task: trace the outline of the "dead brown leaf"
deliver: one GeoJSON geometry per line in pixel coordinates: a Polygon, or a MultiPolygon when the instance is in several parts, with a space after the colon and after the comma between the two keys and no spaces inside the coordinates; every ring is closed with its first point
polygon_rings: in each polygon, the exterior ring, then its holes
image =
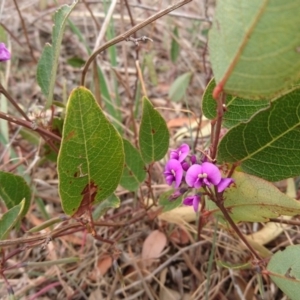
{"type": "Polygon", "coordinates": [[[166,245],[167,243],[167,239],[165,234],[158,230],[154,230],[156,231],[151,232],[144,242],[142,250],[142,259],[144,263],[144,266],[148,266],[152,264],[154,260],[154,259],[158,258],[161,253],[166,245]]]}

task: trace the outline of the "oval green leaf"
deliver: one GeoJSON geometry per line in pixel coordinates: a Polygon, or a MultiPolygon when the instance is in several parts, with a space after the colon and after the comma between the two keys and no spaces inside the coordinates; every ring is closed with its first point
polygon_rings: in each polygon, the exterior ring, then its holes
{"type": "Polygon", "coordinates": [[[173,33],[174,37],[172,37],[171,46],[170,54],[172,62],[175,64],[180,52],[180,46],[178,42],[179,38],[178,26],[175,26],[173,30],[173,33]]]}
{"type": "Polygon", "coordinates": [[[181,101],[184,96],[186,93],[186,92],[191,80],[192,74],[191,72],[188,72],[181,75],[177,78],[175,80],[172,84],[169,91],[169,97],[172,101],[177,102],[181,101]]]}
{"type": "Polygon", "coordinates": [[[300,293],[300,262],[299,257],[300,249],[300,245],[291,245],[293,246],[288,246],[285,250],[276,252],[272,257],[268,264],[267,269],[271,278],[280,289],[292,300],[298,300],[300,293]]]}
{"type": "MultiPolygon", "coordinates": [[[[223,127],[230,128],[240,123],[248,120],[252,115],[260,110],[267,108],[270,104],[270,101],[266,100],[259,100],[255,101],[247,99],[244,99],[227,94],[225,100],[226,108],[223,115],[223,127]]],[[[203,113],[208,119],[212,120],[217,117],[217,105],[216,101],[212,96],[214,88],[216,87],[215,79],[212,79],[207,86],[203,96],[202,103],[202,109],[203,113]]]]}
{"type": "Polygon", "coordinates": [[[19,204],[24,198],[24,207],[22,210],[22,218],[26,215],[30,206],[31,198],[31,191],[25,180],[20,176],[5,172],[0,171],[0,196],[9,210],[19,204]]]}
{"type": "Polygon", "coordinates": [[[125,155],[125,165],[122,176],[120,181],[120,185],[130,191],[134,191],[138,189],[139,185],[145,180],[146,176],[146,172],[144,162],[139,151],[134,147],[131,144],[128,140],[124,139],[123,140],[125,155]]]}
{"type": "Polygon", "coordinates": [[[236,0],[218,0],[214,21],[209,37],[210,58],[214,75],[220,88],[224,87],[224,90],[228,93],[248,99],[270,98],[287,88],[300,77],[300,37],[299,33],[300,21],[300,0],[273,1],[261,0],[242,0],[237,4],[236,0]]]}
{"type": "Polygon", "coordinates": [[[143,109],[139,135],[139,142],[141,154],[145,163],[151,163],[159,160],[163,158],[168,151],[169,143],[169,132],[165,121],[159,113],[159,112],[155,110],[150,101],[145,97],[143,99],[143,109]]]}
{"type": "Polygon", "coordinates": [[[1,240],[5,239],[10,231],[22,217],[24,214],[25,203],[25,199],[24,199],[17,205],[13,207],[5,213],[4,213],[0,219],[0,240],[1,240]]]}
{"type": "Polygon", "coordinates": [[[259,112],[251,118],[249,122],[240,124],[230,130],[222,139],[219,145],[217,159],[220,164],[224,162],[230,163],[239,162],[243,170],[248,173],[272,181],[276,181],[300,175],[300,107],[299,103],[300,95],[299,89],[287,94],[272,102],[270,108],[259,112]]]}
{"type": "Polygon", "coordinates": [[[58,158],[59,191],[64,212],[70,216],[87,206],[93,203],[99,202],[105,199],[116,189],[123,171],[124,159],[124,152],[122,139],[117,131],[106,118],[90,91],[83,87],[79,87],[72,92],[68,101],[66,110],[66,114],[61,146],[58,158]]]}
{"type": "MultiPolygon", "coordinates": [[[[234,177],[235,184],[233,185],[224,192],[224,197],[225,201],[224,204],[233,220],[237,222],[243,221],[248,222],[267,222],[270,218],[274,218],[283,215],[292,216],[300,214],[300,202],[279,191],[273,184],[260,178],[240,172],[234,172],[233,179],[234,177]]],[[[209,206],[209,210],[218,209],[214,203],[210,201],[209,206]]],[[[216,214],[223,215],[219,210],[216,214]]]]}

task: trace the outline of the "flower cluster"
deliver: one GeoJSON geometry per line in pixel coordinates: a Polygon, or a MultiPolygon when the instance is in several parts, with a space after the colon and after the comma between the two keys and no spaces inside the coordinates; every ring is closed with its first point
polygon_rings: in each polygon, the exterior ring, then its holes
{"type": "Polygon", "coordinates": [[[6,47],[4,43],[0,43],[0,62],[2,61],[6,61],[10,59],[10,53],[6,47]]]}
{"type": "MultiPolygon", "coordinates": [[[[175,199],[187,191],[188,189],[180,188],[182,184],[186,183],[189,188],[194,188],[198,189],[202,187],[206,187],[211,188],[211,186],[216,186],[218,193],[222,192],[233,183],[233,178],[222,178],[221,173],[218,167],[212,163],[206,162],[197,163],[197,159],[195,155],[191,155],[188,162],[187,157],[189,156],[190,148],[187,144],[182,144],[178,149],[170,151],[170,158],[165,167],[164,175],[168,185],[175,183],[176,192],[171,197],[171,199],[175,199]]],[[[183,204],[193,206],[194,210],[198,211],[199,204],[202,196],[198,193],[187,197],[183,200],[183,204]]]]}

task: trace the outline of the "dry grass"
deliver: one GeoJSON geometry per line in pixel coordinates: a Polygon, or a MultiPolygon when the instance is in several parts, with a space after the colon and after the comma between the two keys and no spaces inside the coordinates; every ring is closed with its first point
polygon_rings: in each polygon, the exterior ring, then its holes
{"type": "MultiPolygon", "coordinates": [[[[130,193],[120,187],[117,192],[121,200],[121,206],[117,209],[110,210],[98,221],[97,234],[103,238],[115,241],[113,245],[94,239],[78,221],[68,219],[41,232],[45,237],[51,233],[54,239],[14,245],[3,249],[0,268],[4,269],[5,279],[0,277],[0,299],[7,299],[7,287],[13,289],[16,299],[225,299],[262,299],[259,295],[257,269],[251,266],[246,269],[225,268],[224,264],[241,265],[251,261],[251,256],[228,227],[217,227],[214,218],[208,219],[202,233],[202,240],[197,241],[197,223],[194,216],[187,222],[180,214],[172,218],[161,218],[157,207],[147,211],[146,204],[148,188],[145,184],[138,193],[130,193]],[[168,239],[157,240],[157,245],[162,247],[157,258],[146,263],[142,256],[146,238],[157,229],[168,239]],[[58,264],[57,260],[78,256],[81,261],[58,264]],[[30,264],[29,262],[53,262],[47,266],[30,264]],[[76,226],[60,233],[59,229],[72,225],[76,226]]],[[[213,1],[196,0],[149,25],[136,34],[140,36],[145,35],[154,41],[139,44],[138,53],[140,66],[144,66],[142,74],[147,95],[160,110],[171,128],[171,147],[183,142],[191,143],[200,131],[198,146],[206,142],[208,123],[203,121],[198,132],[194,118],[201,119],[201,98],[206,85],[212,76],[206,47],[207,35],[214,9],[213,1]],[[183,102],[173,103],[168,98],[168,90],[178,76],[190,70],[194,75],[183,102]],[[180,50],[177,62],[173,63],[169,57],[174,25],[178,27],[179,33],[177,40],[180,50]],[[148,56],[148,64],[143,64],[148,56]]],[[[37,118],[45,100],[35,80],[36,63],[46,42],[51,42],[52,16],[56,8],[52,1],[42,0],[29,0],[17,1],[25,24],[32,52],[27,42],[22,24],[13,1],[4,0],[0,18],[8,33],[12,59],[6,66],[4,83],[12,96],[32,118],[37,118]]],[[[31,207],[19,230],[12,233],[10,239],[30,237],[35,235],[26,233],[30,229],[43,223],[46,219],[61,216],[62,212],[58,195],[56,165],[48,160],[39,159],[45,155],[42,141],[37,145],[33,145],[21,136],[17,125],[9,124],[10,150],[5,152],[5,145],[1,144],[1,170],[12,171],[25,177],[35,192],[31,207]],[[12,159],[11,149],[16,152],[16,160],[12,159]]],[[[134,43],[124,42],[117,45],[116,67],[112,65],[108,50],[98,58],[98,63],[104,71],[112,99],[116,101],[118,93],[122,106],[115,105],[121,114],[125,136],[135,143],[136,139],[134,131],[127,129],[132,127],[131,111],[137,86],[140,82],[135,64],[136,50],[134,43]],[[117,81],[119,90],[113,89],[117,81]]],[[[72,89],[79,85],[81,70],[68,65],[67,60],[76,56],[86,60],[89,56],[85,46],[68,26],[64,36],[55,91],[56,100],[65,101],[72,89]]],[[[94,50],[96,42],[102,44],[106,37],[101,35],[101,29],[104,25],[105,15],[102,1],[82,1],[71,15],[71,21],[77,26],[90,48],[94,50]]],[[[144,1],[129,1],[133,20],[137,23],[153,14],[156,10],[164,8],[175,1],[144,1]]],[[[115,36],[132,27],[126,7],[118,2],[113,11],[115,36]]],[[[265,246],[271,251],[277,250],[298,240],[298,228],[286,227],[281,235],[265,246]]],[[[155,198],[168,189],[162,177],[163,164],[155,164],[151,183],[155,198]]],[[[265,299],[286,299],[270,280],[263,276],[263,284],[266,291],[265,299]]],[[[258,230],[260,225],[245,224],[240,226],[245,235],[258,230]]],[[[93,88],[91,70],[90,70],[86,83],[93,88]]],[[[8,107],[9,114],[18,115],[13,108],[8,107]]],[[[71,1],[58,1],[61,5],[71,1]]],[[[4,204],[0,208],[5,211],[4,204]]]]}

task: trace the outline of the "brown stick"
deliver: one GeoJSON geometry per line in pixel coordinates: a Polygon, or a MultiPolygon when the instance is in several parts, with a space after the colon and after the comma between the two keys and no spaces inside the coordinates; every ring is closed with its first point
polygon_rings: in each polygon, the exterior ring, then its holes
{"type": "Polygon", "coordinates": [[[129,30],[122,34],[116,37],[109,41],[99,48],[90,56],[85,65],[82,72],[81,83],[82,87],[83,85],[84,87],[86,74],[90,65],[97,55],[111,46],[128,39],[133,34],[147,25],[158,19],[172,11],[192,1],[193,0],[183,0],[155,14],[144,21],[136,25],[129,30]]]}

